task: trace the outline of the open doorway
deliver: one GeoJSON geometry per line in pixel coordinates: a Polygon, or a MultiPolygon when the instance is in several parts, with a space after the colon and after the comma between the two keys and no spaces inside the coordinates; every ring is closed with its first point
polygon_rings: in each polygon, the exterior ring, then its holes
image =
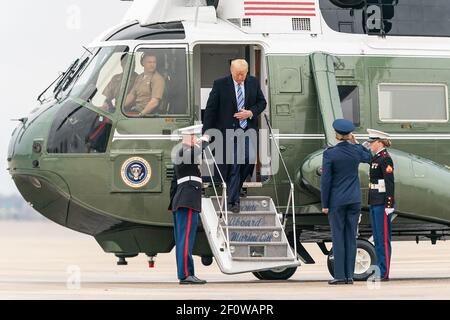
{"type": "MultiPolygon", "coordinates": [[[[216,79],[222,78],[230,74],[230,65],[232,60],[237,59],[245,59],[249,64],[249,74],[255,77],[260,81],[261,88],[268,102],[269,100],[267,82],[267,75],[263,49],[260,45],[254,44],[198,44],[193,48],[193,53],[194,95],[194,100],[196,119],[203,121],[203,117],[207,103],[213,84],[216,79]]],[[[261,177],[261,166],[258,155],[258,161],[251,177],[246,184],[248,186],[260,186],[265,177],[261,177]]],[[[259,116],[259,128],[268,128],[263,116],[259,116]]],[[[269,108],[267,107],[264,113],[269,114],[269,108]]]]}

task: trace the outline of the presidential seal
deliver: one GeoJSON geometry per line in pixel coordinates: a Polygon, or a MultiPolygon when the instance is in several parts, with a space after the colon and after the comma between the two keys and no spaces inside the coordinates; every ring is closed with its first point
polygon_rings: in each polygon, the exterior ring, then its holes
{"type": "Polygon", "coordinates": [[[136,189],[141,188],[146,185],[150,181],[151,177],[151,167],[149,163],[144,159],[140,157],[134,157],[129,159],[124,162],[121,168],[121,177],[124,183],[130,187],[136,189]]]}

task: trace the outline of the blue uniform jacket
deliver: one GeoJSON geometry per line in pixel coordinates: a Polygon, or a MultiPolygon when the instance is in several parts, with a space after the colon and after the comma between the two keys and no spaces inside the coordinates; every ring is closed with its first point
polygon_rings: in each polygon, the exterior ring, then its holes
{"type": "Polygon", "coordinates": [[[336,146],[326,149],[323,155],[323,160],[321,182],[321,196],[322,208],[328,208],[361,202],[361,196],[360,183],[358,173],[359,163],[370,163],[372,158],[370,151],[358,144],[354,145],[346,141],[338,143],[336,146]]]}

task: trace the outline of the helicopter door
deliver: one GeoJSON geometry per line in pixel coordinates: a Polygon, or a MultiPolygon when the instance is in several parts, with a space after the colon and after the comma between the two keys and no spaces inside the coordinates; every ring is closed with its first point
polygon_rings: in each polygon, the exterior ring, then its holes
{"type": "MultiPolygon", "coordinates": [[[[265,79],[268,78],[265,69],[262,47],[258,45],[240,44],[227,45],[215,44],[199,44],[194,47],[193,67],[194,73],[194,87],[195,115],[196,120],[202,120],[210,92],[211,92],[214,80],[224,77],[230,74],[230,64],[233,59],[244,58],[249,62],[249,74],[261,80],[261,88],[267,99],[268,97],[268,91],[265,79]]],[[[258,153],[258,160],[253,175],[246,184],[248,186],[259,186],[264,179],[258,153]]],[[[262,117],[259,118],[259,128],[266,128],[266,124],[262,117]]],[[[269,114],[269,109],[267,106],[265,113],[269,114]]]]}
{"type": "Polygon", "coordinates": [[[343,113],[335,75],[334,60],[332,55],[319,52],[311,54],[310,59],[317,92],[319,106],[323,121],[323,124],[327,145],[335,145],[336,143],[334,130],[332,124],[337,118],[343,118],[343,113]]]}

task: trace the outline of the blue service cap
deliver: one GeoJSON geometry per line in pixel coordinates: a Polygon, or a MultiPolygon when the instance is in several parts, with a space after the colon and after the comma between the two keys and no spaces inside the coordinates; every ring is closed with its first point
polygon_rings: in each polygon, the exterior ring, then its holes
{"type": "Polygon", "coordinates": [[[355,126],[354,125],[351,121],[344,119],[336,119],[333,123],[333,127],[337,133],[344,135],[346,135],[354,131],[355,130],[355,126]]]}

